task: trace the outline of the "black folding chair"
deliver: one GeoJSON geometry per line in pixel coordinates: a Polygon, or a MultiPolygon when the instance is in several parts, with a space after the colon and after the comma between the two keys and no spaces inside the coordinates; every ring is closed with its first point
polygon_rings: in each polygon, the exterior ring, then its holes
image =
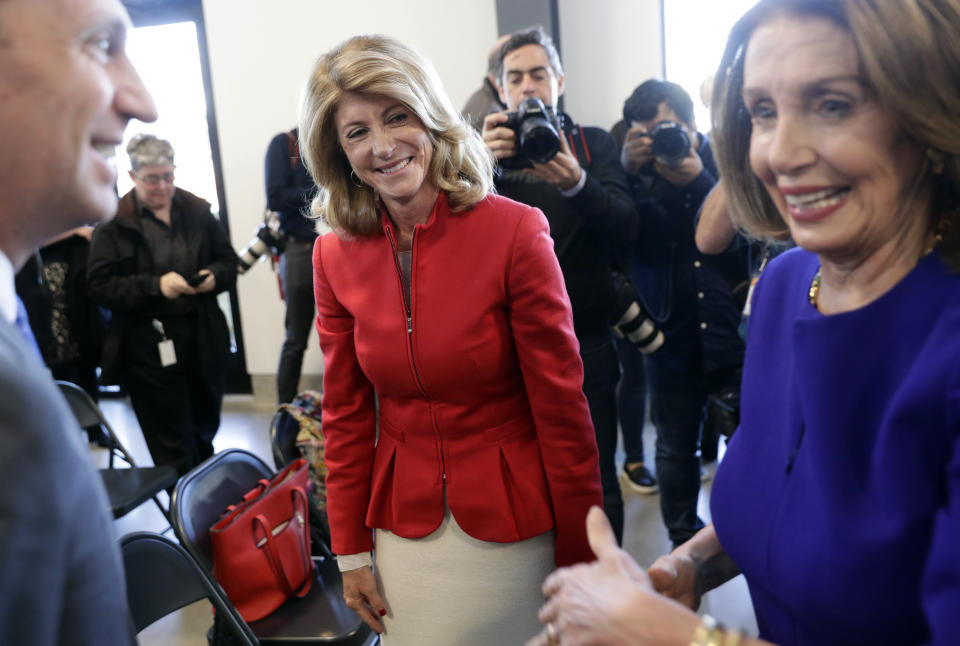
{"type": "Polygon", "coordinates": [[[177,480],[176,469],[170,465],[147,467],[139,467],[129,452],[123,445],[97,405],[83,389],[72,383],[64,381],[56,381],[58,386],[74,415],[80,428],[85,429],[97,426],[106,434],[110,445],[109,449],[108,467],[100,470],[114,518],[123,516],[147,500],[151,498],[169,522],[169,512],[156,495],[160,492],[173,487],[177,480]],[[115,458],[127,462],[128,468],[116,468],[115,458]]]}
{"type": "MultiPolygon", "coordinates": [[[[249,628],[241,619],[218,586],[212,585],[191,556],[177,543],[161,535],[148,532],[135,532],[122,537],[120,542],[126,577],[127,598],[132,622],[137,633],[168,614],[205,598],[213,605],[220,620],[217,624],[221,630],[229,630],[235,643],[241,646],[254,646],[258,643],[249,628]]],[[[215,640],[221,636],[215,634],[215,640]]]]}
{"type": "MultiPolygon", "coordinates": [[[[172,525],[181,543],[199,565],[206,576],[213,582],[211,545],[208,530],[220,517],[226,507],[237,502],[262,479],[269,479],[275,474],[259,457],[240,449],[228,449],[213,456],[182,477],[177,484],[171,504],[172,525]]],[[[304,598],[291,598],[269,616],[248,625],[262,645],[312,644],[335,644],[343,646],[369,645],[377,642],[376,635],[343,601],[342,582],[335,558],[314,557],[316,567],[311,591],[304,598]]]]}

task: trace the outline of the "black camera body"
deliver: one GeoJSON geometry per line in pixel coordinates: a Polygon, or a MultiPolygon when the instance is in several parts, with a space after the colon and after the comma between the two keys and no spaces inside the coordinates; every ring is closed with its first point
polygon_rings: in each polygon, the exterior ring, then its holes
{"type": "Polygon", "coordinates": [[[504,169],[514,170],[532,167],[532,163],[546,163],[553,159],[561,148],[562,125],[553,107],[547,106],[538,98],[530,98],[521,103],[517,111],[507,113],[508,120],[501,125],[511,129],[516,133],[517,149],[516,155],[510,158],[501,159],[499,165],[504,169]]]}
{"type": "Polygon", "coordinates": [[[664,120],[657,123],[649,133],[652,141],[651,148],[655,160],[669,167],[677,166],[687,155],[690,149],[691,141],[686,131],[679,123],[669,120],[664,120]]]}

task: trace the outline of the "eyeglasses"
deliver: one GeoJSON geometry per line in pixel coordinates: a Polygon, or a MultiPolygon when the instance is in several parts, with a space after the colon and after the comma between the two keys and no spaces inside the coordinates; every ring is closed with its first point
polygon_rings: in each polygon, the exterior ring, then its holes
{"type": "Polygon", "coordinates": [[[138,176],[139,179],[149,186],[156,186],[163,182],[169,184],[173,184],[175,177],[173,173],[168,173],[164,174],[154,174],[142,176],[138,176]]]}

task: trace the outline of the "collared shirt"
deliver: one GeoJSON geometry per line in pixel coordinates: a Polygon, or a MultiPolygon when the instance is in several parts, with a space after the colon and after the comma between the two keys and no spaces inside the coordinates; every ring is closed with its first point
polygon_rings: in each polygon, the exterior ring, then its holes
{"type": "Polygon", "coordinates": [[[150,208],[138,202],[138,215],[140,219],[143,234],[151,250],[153,258],[155,271],[161,275],[171,271],[175,271],[187,277],[193,274],[193,263],[190,259],[185,238],[181,233],[181,216],[179,208],[171,204],[169,225],[161,221],[150,208]]]}
{"type": "Polygon", "coordinates": [[[8,257],[0,250],[0,313],[9,323],[15,323],[17,315],[17,299],[14,281],[14,272],[12,264],[8,257]]]}
{"type": "Polygon", "coordinates": [[[4,318],[18,327],[23,334],[28,343],[35,351],[38,357],[43,362],[43,356],[33,332],[27,320],[26,310],[16,293],[15,279],[12,262],[0,251],[0,313],[4,318]]]}
{"type": "MultiPolygon", "coordinates": [[[[153,271],[159,277],[173,270],[186,278],[193,276],[197,270],[195,259],[191,257],[183,227],[181,210],[176,199],[170,206],[170,226],[157,218],[153,211],[135,198],[136,210],[143,236],[149,248],[153,261],[153,271]]],[[[195,310],[194,299],[180,297],[173,299],[166,299],[158,309],[157,314],[161,318],[184,315],[195,310]]]]}

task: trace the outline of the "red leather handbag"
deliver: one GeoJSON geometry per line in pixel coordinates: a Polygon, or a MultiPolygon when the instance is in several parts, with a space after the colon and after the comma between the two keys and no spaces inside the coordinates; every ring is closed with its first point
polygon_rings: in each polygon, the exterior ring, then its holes
{"type": "Polygon", "coordinates": [[[212,546],[214,575],[243,618],[248,622],[260,619],[270,614],[289,598],[305,596],[311,588],[313,568],[310,551],[307,492],[308,466],[303,458],[294,461],[270,481],[263,479],[236,504],[228,507],[221,519],[209,529],[212,546]]]}

